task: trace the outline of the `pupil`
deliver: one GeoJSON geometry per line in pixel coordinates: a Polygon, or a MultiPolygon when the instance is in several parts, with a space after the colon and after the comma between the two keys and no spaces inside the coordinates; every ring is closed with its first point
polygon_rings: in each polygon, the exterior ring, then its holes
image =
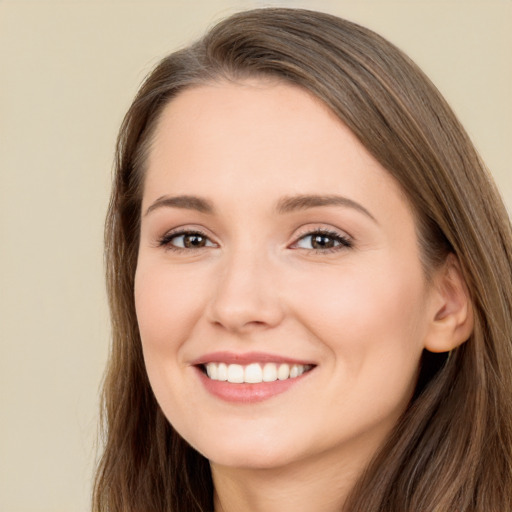
{"type": "Polygon", "coordinates": [[[334,240],[328,236],[324,235],[315,235],[312,240],[312,244],[314,248],[330,248],[334,247],[334,240]]]}
{"type": "Polygon", "coordinates": [[[203,247],[205,242],[204,237],[201,235],[189,235],[185,237],[184,242],[185,247],[189,248],[192,247],[203,247]]]}

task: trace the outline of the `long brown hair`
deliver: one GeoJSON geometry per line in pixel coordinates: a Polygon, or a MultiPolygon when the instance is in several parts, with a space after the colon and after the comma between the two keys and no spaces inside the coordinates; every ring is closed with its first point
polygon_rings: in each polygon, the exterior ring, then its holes
{"type": "Polygon", "coordinates": [[[194,450],[173,430],[158,406],[146,376],[134,305],[133,286],[137,259],[141,198],[146,159],[156,122],[165,105],[184,88],[221,79],[236,80],[251,76],[269,76],[305,88],[325,103],[401,185],[414,208],[426,275],[451,252],[457,256],[470,293],[476,324],[471,338],[448,356],[425,353],[416,393],[403,417],[351,493],[344,510],[352,512],[504,512],[512,509],[512,240],[509,220],[493,182],[463,128],[432,83],[400,50],[370,30],[328,14],[296,9],[260,9],[237,14],[216,25],[198,42],[165,58],[147,78],[126,115],[119,135],[114,183],[106,226],[107,277],[113,329],[113,344],[103,392],[104,450],[96,476],[93,506],[97,512],[183,512],[212,510],[213,489],[208,461],[194,450]]]}

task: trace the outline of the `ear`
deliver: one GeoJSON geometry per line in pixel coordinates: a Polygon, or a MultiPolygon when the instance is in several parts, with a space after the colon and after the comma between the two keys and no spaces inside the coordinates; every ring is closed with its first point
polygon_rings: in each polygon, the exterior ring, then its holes
{"type": "Polygon", "coordinates": [[[465,342],[473,332],[474,320],[473,308],[470,295],[462,273],[459,261],[454,254],[449,254],[443,266],[436,271],[433,280],[430,324],[425,340],[425,348],[431,352],[448,352],[465,342]]]}

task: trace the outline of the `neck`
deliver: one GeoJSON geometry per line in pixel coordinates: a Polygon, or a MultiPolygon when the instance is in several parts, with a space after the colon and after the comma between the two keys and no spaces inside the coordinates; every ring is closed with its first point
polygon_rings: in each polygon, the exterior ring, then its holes
{"type": "Polygon", "coordinates": [[[314,509],[324,512],[343,512],[343,504],[364,468],[361,464],[354,463],[352,458],[349,463],[337,459],[326,465],[325,457],[320,461],[308,461],[271,469],[240,468],[212,465],[212,473],[215,490],[214,503],[214,512],[233,512],[242,510],[246,512],[309,512],[314,509]]]}

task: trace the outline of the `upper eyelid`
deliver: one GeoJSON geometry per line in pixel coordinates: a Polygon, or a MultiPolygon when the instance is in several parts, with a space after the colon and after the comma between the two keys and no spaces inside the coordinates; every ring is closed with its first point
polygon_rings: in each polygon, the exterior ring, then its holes
{"type": "Polygon", "coordinates": [[[335,227],[335,226],[318,223],[319,224],[312,223],[308,223],[296,229],[293,236],[296,241],[301,238],[312,234],[321,232],[322,233],[336,234],[338,236],[352,240],[354,240],[353,236],[345,230],[335,227]]]}
{"type": "Polygon", "coordinates": [[[217,237],[210,232],[212,231],[206,229],[202,227],[190,226],[185,225],[170,229],[164,232],[164,233],[160,238],[183,235],[184,234],[199,234],[208,238],[212,240],[217,237]]]}

